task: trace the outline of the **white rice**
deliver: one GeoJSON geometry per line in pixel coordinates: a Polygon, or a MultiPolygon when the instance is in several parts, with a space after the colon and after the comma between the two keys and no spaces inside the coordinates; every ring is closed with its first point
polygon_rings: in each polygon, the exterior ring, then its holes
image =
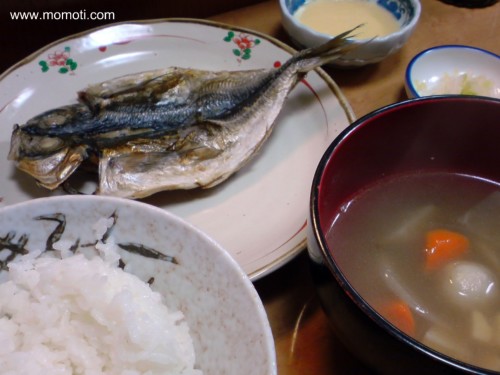
{"type": "Polygon", "coordinates": [[[169,310],[163,302],[159,293],[153,292],[147,283],[117,267],[117,251],[108,244],[98,244],[102,257],[96,256],[90,259],[81,254],[70,256],[66,249],[68,244],[60,242],[58,247],[61,251],[58,257],[33,252],[9,264],[8,280],[0,285],[0,374],[25,375],[48,374],[52,375],[79,374],[91,375],[106,374],[134,375],[138,374],[151,375],[201,375],[201,371],[194,369],[195,354],[188,327],[181,312],[169,310]]]}

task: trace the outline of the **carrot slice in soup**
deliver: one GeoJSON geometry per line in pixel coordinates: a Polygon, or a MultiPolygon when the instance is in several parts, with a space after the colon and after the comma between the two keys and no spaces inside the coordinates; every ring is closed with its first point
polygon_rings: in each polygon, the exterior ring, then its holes
{"type": "Polygon", "coordinates": [[[425,258],[426,265],[426,269],[431,271],[437,269],[451,261],[459,258],[469,250],[469,241],[467,237],[459,233],[443,229],[429,231],[426,236],[425,258]]]}
{"type": "Polygon", "coordinates": [[[384,306],[380,311],[381,315],[385,318],[391,323],[399,329],[405,333],[411,336],[415,335],[415,322],[413,314],[409,306],[405,302],[398,300],[396,300],[384,306]]]}

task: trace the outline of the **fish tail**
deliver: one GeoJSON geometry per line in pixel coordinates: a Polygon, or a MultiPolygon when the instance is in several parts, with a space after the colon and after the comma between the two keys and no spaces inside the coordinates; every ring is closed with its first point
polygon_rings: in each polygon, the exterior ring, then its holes
{"type": "Polygon", "coordinates": [[[299,72],[305,73],[322,65],[331,62],[357,47],[349,38],[353,36],[353,32],[363,25],[359,25],[354,28],[339,34],[323,44],[306,49],[300,51],[289,60],[286,65],[296,65],[299,72]]]}

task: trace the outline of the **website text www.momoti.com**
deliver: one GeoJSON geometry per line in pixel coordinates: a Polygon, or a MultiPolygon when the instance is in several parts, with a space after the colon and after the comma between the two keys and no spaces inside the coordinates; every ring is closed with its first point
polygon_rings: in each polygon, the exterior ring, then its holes
{"type": "Polygon", "coordinates": [[[115,13],[111,11],[94,11],[81,10],[77,11],[40,11],[42,12],[34,11],[10,11],[10,19],[15,20],[49,21],[70,20],[97,20],[95,21],[111,20],[115,20],[115,13]]]}

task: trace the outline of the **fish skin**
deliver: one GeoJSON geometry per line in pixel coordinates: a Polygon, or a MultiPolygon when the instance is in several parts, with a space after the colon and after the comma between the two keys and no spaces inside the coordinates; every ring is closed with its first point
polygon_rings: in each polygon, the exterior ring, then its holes
{"type": "Polygon", "coordinates": [[[309,71],[335,59],[351,49],[349,38],[351,30],[320,46],[300,51],[277,69],[211,72],[174,67],[124,76],[90,86],[78,93],[79,103],[50,110],[32,118],[24,125],[14,125],[9,159],[15,161],[18,168],[32,175],[39,184],[49,189],[56,189],[87,159],[93,156],[98,158],[99,187],[96,193],[131,198],[142,198],[163,190],[209,188],[222,182],[248,162],[266,141],[289,93],[309,71]]]}

